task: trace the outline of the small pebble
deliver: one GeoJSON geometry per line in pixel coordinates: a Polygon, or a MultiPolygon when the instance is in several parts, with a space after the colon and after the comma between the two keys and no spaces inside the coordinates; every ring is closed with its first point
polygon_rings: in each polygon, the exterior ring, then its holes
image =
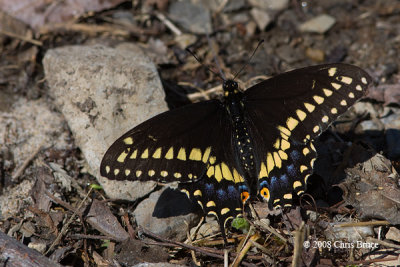
{"type": "Polygon", "coordinates": [[[319,16],[318,16],[311,19],[303,23],[299,26],[300,31],[305,32],[312,32],[322,34],[326,32],[335,24],[336,20],[334,17],[324,14],[319,16]]]}

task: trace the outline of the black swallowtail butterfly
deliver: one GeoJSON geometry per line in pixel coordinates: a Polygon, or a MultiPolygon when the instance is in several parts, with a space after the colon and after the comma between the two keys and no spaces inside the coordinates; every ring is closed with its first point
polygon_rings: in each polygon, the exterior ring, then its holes
{"type": "Polygon", "coordinates": [[[304,192],[317,155],[312,141],[320,134],[340,115],[365,94],[371,79],[366,72],[355,66],[344,64],[325,64],[298,69],[281,74],[257,84],[243,92],[239,90],[237,82],[227,79],[223,84],[224,95],[220,101],[216,99],[184,106],[158,115],[144,122],[132,129],[115,141],[105,154],[100,167],[101,175],[109,179],[172,182],[179,181],[179,188],[200,205],[206,213],[217,217],[225,241],[225,225],[228,220],[242,213],[244,205],[249,199],[259,196],[267,202],[270,208],[290,206],[293,194],[300,195],[304,192]]]}

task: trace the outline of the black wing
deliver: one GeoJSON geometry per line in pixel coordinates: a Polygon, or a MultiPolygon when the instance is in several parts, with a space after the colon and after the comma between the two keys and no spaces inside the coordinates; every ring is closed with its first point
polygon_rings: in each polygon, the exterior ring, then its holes
{"type": "Polygon", "coordinates": [[[165,112],[146,121],[132,129],[115,141],[105,154],[100,167],[100,174],[108,179],[125,180],[138,180],[142,181],[153,180],[164,182],[180,181],[180,189],[202,206],[206,213],[217,216],[223,233],[225,224],[228,219],[237,215],[242,209],[241,194],[247,191],[242,171],[236,162],[232,140],[232,124],[227,112],[221,102],[217,100],[213,100],[189,105],[170,111],[165,112]]]}
{"type": "Polygon", "coordinates": [[[248,122],[252,125],[251,129],[256,145],[255,152],[258,159],[259,187],[259,192],[268,202],[270,207],[290,205],[293,192],[299,194],[304,192],[307,178],[311,173],[316,154],[315,150],[312,144],[312,140],[325,130],[339,116],[364,95],[371,80],[370,76],[360,68],[345,64],[329,64],[303,68],[281,74],[258,84],[245,91],[244,103],[248,122]]]}

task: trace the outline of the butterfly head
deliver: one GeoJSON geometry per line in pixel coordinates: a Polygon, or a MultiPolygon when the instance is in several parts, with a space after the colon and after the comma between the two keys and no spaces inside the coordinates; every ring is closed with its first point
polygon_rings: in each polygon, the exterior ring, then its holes
{"type": "Polygon", "coordinates": [[[224,94],[226,97],[233,94],[237,94],[239,91],[238,87],[238,83],[236,81],[232,80],[226,80],[223,82],[223,86],[224,94]]]}

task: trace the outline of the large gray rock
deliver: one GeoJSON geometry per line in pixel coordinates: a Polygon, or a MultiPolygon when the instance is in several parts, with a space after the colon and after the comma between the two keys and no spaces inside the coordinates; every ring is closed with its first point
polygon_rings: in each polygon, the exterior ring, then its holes
{"type": "Polygon", "coordinates": [[[99,176],[99,168],[102,157],[109,146],[121,135],[141,122],[167,109],[160,80],[154,65],[137,46],[130,44],[126,44],[113,48],[98,45],[92,46],[70,46],[49,50],[44,57],[43,63],[47,81],[50,88],[50,93],[59,109],[63,114],[75,138],[76,143],[80,148],[87,161],[90,172],[96,177],[110,198],[134,200],[148,194],[154,187],[156,183],[144,183],[124,181],[112,181],[99,176]]]}

